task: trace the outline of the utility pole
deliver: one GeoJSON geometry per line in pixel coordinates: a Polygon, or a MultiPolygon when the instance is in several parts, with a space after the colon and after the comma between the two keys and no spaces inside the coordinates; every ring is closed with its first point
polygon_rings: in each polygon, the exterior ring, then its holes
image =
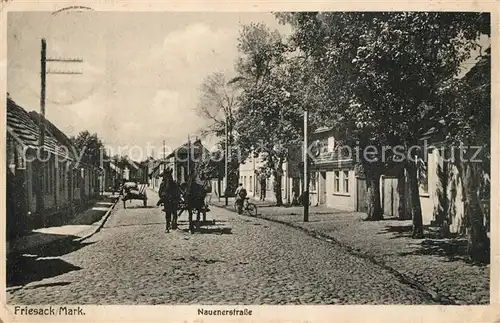
{"type": "MultiPolygon", "coordinates": [[[[82,74],[82,72],[51,70],[47,71],[46,66],[47,62],[81,63],[84,60],[77,58],[72,59],[70,58],[65,59],[61,58],[47,58],[46,55],[47,44],[45,39],[41,39],[41,70],[40,74],[41,78],[40,112],[39,125],[39,154],[43,161],[46,158],[44,149],[45,137],[45,112],[46,90],[46,74],[82,74]]],[[[40,159],[39,168],[38,184],[37,205],[37,211],[43,212],[44,208],[44,203],[45,189],[44,184],[51,179],[46,178],[44,161],[43,163],[40,159]]],[[[53,195],[57,198],[57,193],[53,195]]],[[[45,223],[45,218],[42,219],[45,223]]],[[[55,200],[55,201],[57,205],[57,200],[55,200]]]]}
{"type": "Polygon", "coordinates": [[[225,190],[224,194],[225,198],[225,206],[228,206],[228,195],[227,197],[228,191],[228,170],[229,146],[228,123],[228,117],[226,113],[225,132],[225,139],[226,137],[225,144],[225,173],[224,184],[225,190]]]}
{"type": "Polygon", "coordinates": [[[304,172],[304,196],[303,200],[304,204],[304,222],[308,222],[309,214],[309,192],[308,181],[309,177],[308,170],[308,106],[304,110],[304,145],[303,150],[304,150],[303,154],[304,172]]]}
{"type": "Polygon", "coordinates": [[[163,152],[160,163],[159,168],[162,169],[162,174],[159,175],[163,177],[163,172],[167,171],[166,170],[167,163],[166,162],[166,143],[164,139],[163,142],[163,152]],[[163,165],[163,167],[160,166],[163,165]]]}
{"type": "Polygon", "coordinates": [[[187,174],[188,180],[189,182],[191,178],[190,165],[190,158],[191,160],[190,152],[191,148],[190,143],[190,137],[188,133],[188,141],[187,162],[187,174]]]}
{"type": "MultiPolygon", "coordinates": [[[[46,42],[44,38],[41,41],[41,74],[40,72],[41,80],[40,109],[41,115],[39,119],[39,167],[38,171],[40,175],[38,177],[38,182],[39,182],[37,186],[38,190],[37,199],[37,211],[43,212],[44,208],[45,184],[46,179],[44,163],[42,160],[45,160],[44,151],[45,120],[45,109],[46,75],[46,42]]],[[[46,216],[42,215],[42,220],[45,226],[45,217],[46,216]]]]}

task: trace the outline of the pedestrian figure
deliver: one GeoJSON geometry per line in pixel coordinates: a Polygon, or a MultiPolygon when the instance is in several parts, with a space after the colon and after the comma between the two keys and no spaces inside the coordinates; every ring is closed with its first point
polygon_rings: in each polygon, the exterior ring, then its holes
{"type": "Polygon", "coordinates": [[[266,182],[267,182],[265,177],[263,176],[261,176],[260,179],[260,199],[261,201],[265,201],[266,195],[266,182]]]}
{"type": "Polygon", "coordinates": [[[292,200],[291,204],[292,206],[296,206],[300,205],[299,197],[296,191],[293,191],[292,200]]]}
{"type": "Polygon", "coordinates": [[[163,172],[162,177],[162,181],[160,185],[159,191],[159,195],[160,199],[157,204],[159,207],[162,203],[164,207],[163,210],[165,213],[166,227],[165,231],[168,233],[172,227],[173,230],[177,229],[177,210],[180,196],[180,192],[179,188],[177,184],[174,180],[172,176],[172,170],[169,168],[163,172]],[[172,226],[170,225],[172,220],[172,226]]]}

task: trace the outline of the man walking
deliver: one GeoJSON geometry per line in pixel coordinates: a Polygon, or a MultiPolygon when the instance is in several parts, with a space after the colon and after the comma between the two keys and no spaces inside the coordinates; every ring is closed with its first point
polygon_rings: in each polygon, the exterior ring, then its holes
{"type": "Polygon", "coordinates": [[[260,179],[260,199],[261,201],[265,201],[266,195],[266,189],[267,191],[266,184],[266,178],[263,176],[261,176],[260,179]]]}

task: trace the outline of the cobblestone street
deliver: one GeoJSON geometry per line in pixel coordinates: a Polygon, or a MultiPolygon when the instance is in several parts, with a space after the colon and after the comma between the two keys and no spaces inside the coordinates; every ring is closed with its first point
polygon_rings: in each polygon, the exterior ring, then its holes
{"type": "Polygon", "coordinates": [[[37,268],[45,261],[57,261],[63,269],[44,279],[30,282],[22,288],[12,290],[8,292],[9,303],[26,304],[187,304],[429,304],[429,300],[419,291],[401,283],[390,273],[366,260],[347,253],[334,244],[311,237],[296,229],[261,219],[240,216],[230,211],[214,207],[207,215],[207,220],[216,219],[216,225],[206,227],[202,233],[192,234],[187,233],[186,215],[181,216],[179,231],[164,233],[164,219],[160,208],[153,207],[157,200],[150,198],[149,207],[143,208],[137,200],[127,204],[126,210],[120,202],[102,230],[79,247],[75,247],[68,253],[59,256],[37,259],[37,268]]]}

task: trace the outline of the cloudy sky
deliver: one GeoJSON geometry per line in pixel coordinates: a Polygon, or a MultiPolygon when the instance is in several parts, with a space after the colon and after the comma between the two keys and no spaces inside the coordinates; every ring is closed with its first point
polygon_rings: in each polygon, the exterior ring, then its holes
{"type": "Polygon", "coordinates": [[[47,42],[47,57],[52,58],[82,58],[84,63],[64,63],[48,62],[48,70],[81,71],[83,75],[47,75],[46,117],[68,135],[74,135],[83,130],[96,132],[109,147],[145,146],[161,147],[163,139],[172,148],[187,140],[188,133],[194,136],[206,123],[196,115],[195,110],[199,95],[199,86],[203,79],[212,72],[234,73],[233,66],[238,53],[236,47],[240,26],[250,22],[264,22],[270,27],[286,32],[287,27],[279,26],[271,13],[154,13],[62,12],[55,15],[49,12],[10,12],[8,18],[8,91],[13,99],[27,110],[39,111],[40,81],[40,55],[41,39],[45,38],[47,42]]]}

